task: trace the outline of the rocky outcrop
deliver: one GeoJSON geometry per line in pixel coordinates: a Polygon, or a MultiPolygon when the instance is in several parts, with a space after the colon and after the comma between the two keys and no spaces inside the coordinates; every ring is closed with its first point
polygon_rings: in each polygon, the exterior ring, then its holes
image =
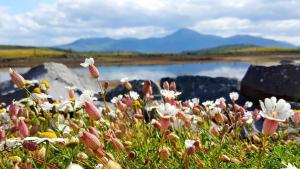
{"type": "MultiPolygon", "coordinates": [[[[80,92],[85,89],[89,89],[96,90],[97,88],[97,84],[94,79],[89,78],[89,73],[85,77],[79,76],[68,68],[68,67],[62,64],[58,63],[54,63],[45,63],[32,68],[22,76],[28,80],[47,80],[50,85],[49,93],[53,98],[57,98],[61,96],[67,99],[68,95],[67,91],[64,86],[76,86],[80,92]]],[[[0,102],[10,103],[13,99],[17,100],[23,98],[27,96],[24,90],[15,88],[11,81],[7,81],[0,83],[0,102]]]]}
{"type": "Polygon", "coordinates": [[[248,70],[241,83],[241,94],[248,98],[252,100],[258,100],[263,99],[267,97],[275,96],[278,98],[283,98],[289,101],[299,102],[300,98],[300,66],[295,64],[281,64],[283,65],[269,66],[261,66],[251,65],[248,70]]]}
{"type": "Polygon", "coordinates": [[[226,98],[226,100],[229,100],[229,93],[232,92],[238,92],[239,88],[239,84],[238,80],[230,78],[218,77],[214,78],[205,76],[180,76],[176,78],[162,78],[160,82],[160,86],[162,86],[163,82],[166,81],[170,82],[175,81],[177,86],[177,90],[183,93],[179,96],[179,100],[185,100],[195,98],[200,98],[201,101],[212,100],[222,97],[226,98]]]}
{"type": "MultiPolygon", "coordinates": [[[[114,97],[119,95],[122,94],[127,94],[128,92],[128,91],[124,86],[123,84],[119,84],[117,87],[109,91],[106,96],[106,100],[109,101],[114,97]]],[[[143,93],[142,90],[143,84],[145,80],[131,80],[133,81],[129,81],[132,86],[132,90],[137,92],[141,97],[143,97],[143,93]]],[[[161,99],[160,93],[160,89],[159,88],[156,84],[155,82],[151,81],[151,84],[153,92],[154,99],[161,99]]]]}

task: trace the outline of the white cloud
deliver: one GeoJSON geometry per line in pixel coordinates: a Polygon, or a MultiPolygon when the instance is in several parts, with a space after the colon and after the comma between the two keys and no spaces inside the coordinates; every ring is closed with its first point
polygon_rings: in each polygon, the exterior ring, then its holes
{"type": "Polygon", "coordinates": [[[83,0],[57,0],[51,4],[43,1],[34,9],[25,13],[14,13],[8,10],[4,7],[0,7],[0,43],[35,45],[55,45],[72,41],[79,38],[92,37],[103,37],[107,36],[115,38],[131,37],[144,38],[152,36],[161,36],[169,33],[179,28],[188,27],[203,33],[215,34],[223,36],[228,36],[236,34],[250,34],[261,35],[300,44],[300,33],[299,29],[300,25],[300,10],[297,9],[300,5],[300,1],[292,0],[184,0],[83,0]]]}

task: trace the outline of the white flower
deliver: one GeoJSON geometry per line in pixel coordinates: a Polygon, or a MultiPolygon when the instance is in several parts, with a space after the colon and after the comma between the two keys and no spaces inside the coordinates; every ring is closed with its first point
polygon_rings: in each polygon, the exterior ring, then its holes
{"type": "Polygon", "coordinates": [[[71,90],[75,90],[76,88],[76,86],[65,86],[66,89],[71,90]]]}
{"type": "Polygon", "coordinates": [[[199,98],[194,98],[190,101],[196,105],[198,105],[200,102],[199,98]]]}
{"type": "Polygon", "coordinates": [[[281,168],[284,169],[299,169],[297,167],[289,163],[288,163],[285,168],[281,168]]]}
{"type": "Polygon", "coordinates": [[[203,102],[202,105],[203,105],[207,108],[215,107],[215,105],[213,101],[208,100],[208,101],[203,102]]]}
{"type": "Polygon", "coordinates": [[[58,124],[58,130],[62,132],[64,133],[62,134],[69,134],[71,131],[70,127],[64,124],[58,124]]]}
{"type": "Polygon", "coordinates": [[[47,138],[31,137],[27,137],[22,140],[26,141],[33,142],[38,144],[43,142],[47,141],[51,143],[65,143],[66,139],[62,138],[47,138]]]}
{"type": "Polygon", "coordinates": [[[50,102],[44,102],[44,103],[40,105],[43,111],[48,111],[52,110],[52,109],[54,105],[49,103],[50,102]]]}
{"type": "Polygon", "coordinates": [[[99,164],[95,166],[95,169],[102,169],[104,167],[103,164],[99,164]]]}
{"type": "Polygon", "coordinates": [[[291,110],[291,105],[284,100],[279,98],[278,103],[276,97],[271,97],[271,99],[266,97],[263,103],[260,99],[260,104],[262,111],[260,111],[260,115],[265,118],[271,120],[282,122],[294,114],[294,112],[295,111],[291,110]]]}
{"type": "Polygon", "coordinates": [[[176,97],[181,94],[181,92],[177,92],[170,90],[166,90],[164,89],[160,91],[162,96],[166,97],[167,98],[174,99],[176,97]]]}
{"type": "Polygon", "coordinates": [[[39,93],[32,93],[30,96],[31,99],[34,100],[38,99],[41,100],[47,100],[48,98],[52,98],[52,96],[42,93],[38,94],[39,93]]]}
{"type": "Polygon", "coordinates": [[[244,107],[247,108],[251,108],[253,105],[253,103],[249,101],[246,101],[244,107]]]}
{"type": "Polygon", "coordinates": [[[93,91],[89,90],[87,90],[83,91],[84,92],[80,95],[79,100],[76,100],[75,102],[75,106],[73,107],[77,108],[81,107],[84,103],[88,101],[91,102],[95,100],[97,100],[94,96],[94,95],[93,91]]]}
{"type": "Polygon", "coordinates": [[[129,78],[128,80],[128,77],[125,77],[121,79],[120,82],[123,83],[128,82],[129,78]]]}
{"type": "Polygon", "coordinates": [[[246,120],[246,123],[251,124],[253,121],[253,116],[252,111],[246,111],[243,117],[242,118],[246,120]]]}
{"type": "Polygon", "coordinates": [[[231,100],[234,101],[238,100],[239,96],[240,95],[236,92],[231,92],[229,95],[231,100]]]}
{"type": "Polygon", "coordinates": [[[185,148],[189,148],[193,146],[195,142],[194,140],[185,140],[185,148]]]}
{"type": "Polygon", "coordinates": [[[215,114],[219,113],[223,110],[221,108],[217,107],[210,107],[209,111],[208,109],[210,115],[213,117],[215,116],[215,114]]]}
{"type": "Polygon", "coordinates": [[[160,104],[157,109],[158,113],[161,117],[171,117],[175,115],[177,115],[175,114],[179,112],[179,111],[176,107],[168,103],[164,103],[166,104],[160,104]]]}
{"type": "Polygon", "coordinates": [[[59,105],[58,108],[59,111],[66,112],[73,111],[73,107],[70,101],[65,101],[59,105]]]}
{"type": "Polygon", "coordinates": [[[84,169],[81,165],[77,164],[71,162],[70,165],[65,169],[84,169]]]}
{"type": "Polygon", "coordinates": [[[84,67],[87,67],[91,65],[94,65],[94,59],[92,58],[86,58],[84,63],[79,64],[84,67]]]}
{"type": "Polygon", "coordinates": [[[216,99],[215,104],[218,105],[222,102],[225,102],[227,100],[223,97],[216,99]]]}
{"type": "Polygon", "coordinates": [[[111,99],[111,103],[115,103],[113,104],[117,103],[117,102],[122,100],[123,96],[124,95],[119,94],[121,95],[118,95],[118,96],[111,99]]]}
{"type": "Polygon", "coordinates": [[[138,93],[134,91],[130,91],[129,94],[132,99],[137,100],[139,98],[139,94],[138,93]]]}

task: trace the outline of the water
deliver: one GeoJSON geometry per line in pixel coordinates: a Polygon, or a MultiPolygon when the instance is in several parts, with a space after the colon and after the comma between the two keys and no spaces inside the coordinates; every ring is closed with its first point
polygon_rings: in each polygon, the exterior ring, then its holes
{"type": "MultiPolygon", "coordinates": [[[[128,77],[130,80],[135,79],[145,79],[158,80],[163,77],[175,77],[181,75],[202,75],[214,77],[228,77],[240,79],[244,76],[249,66],[249,63],[239,62],[203,62],[199,63],[179,64],[155,65],[139,65],[103,66],[99,67],[101,74],[101,80],[118,80],[124,77],[128,77]]],[[[0,81],[9,80],[8,72],[7,74],[8,69],[0,69],[0,81]]],[[[81,67],[76,68],[71,68],[79,74],[87,74],[88,70],[81,67]]],[[[25,72],[30,68],[16,68],[17,71],[21,73],[25,72]]]]}

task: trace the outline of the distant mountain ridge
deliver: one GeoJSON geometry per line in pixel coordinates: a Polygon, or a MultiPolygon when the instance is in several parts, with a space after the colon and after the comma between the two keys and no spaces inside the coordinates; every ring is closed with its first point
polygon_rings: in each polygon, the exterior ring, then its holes
{"type": "Polygon", "coordinates": [[[238,35],[225,38],[213,35],[201,34],[195,31],[188,29],[179,29],[179,30],[171,34],[164,37],[156,38],[139,39],[133,38],[116,39],[108,38],[93,38],[81,39],[77,40],[72,43],[59,46],[55,46],[55,48],[64,49],[70,49],[83,52],[90,51],[123,51],[146,52],[178,52],[200,50],[218,47],[219,46],[229,45],[244,44],[248,44],[260,46],[285,47],[283,48],[295,48],[296,46],[290,43],[259,37],[247,35],[238,35]]]}

